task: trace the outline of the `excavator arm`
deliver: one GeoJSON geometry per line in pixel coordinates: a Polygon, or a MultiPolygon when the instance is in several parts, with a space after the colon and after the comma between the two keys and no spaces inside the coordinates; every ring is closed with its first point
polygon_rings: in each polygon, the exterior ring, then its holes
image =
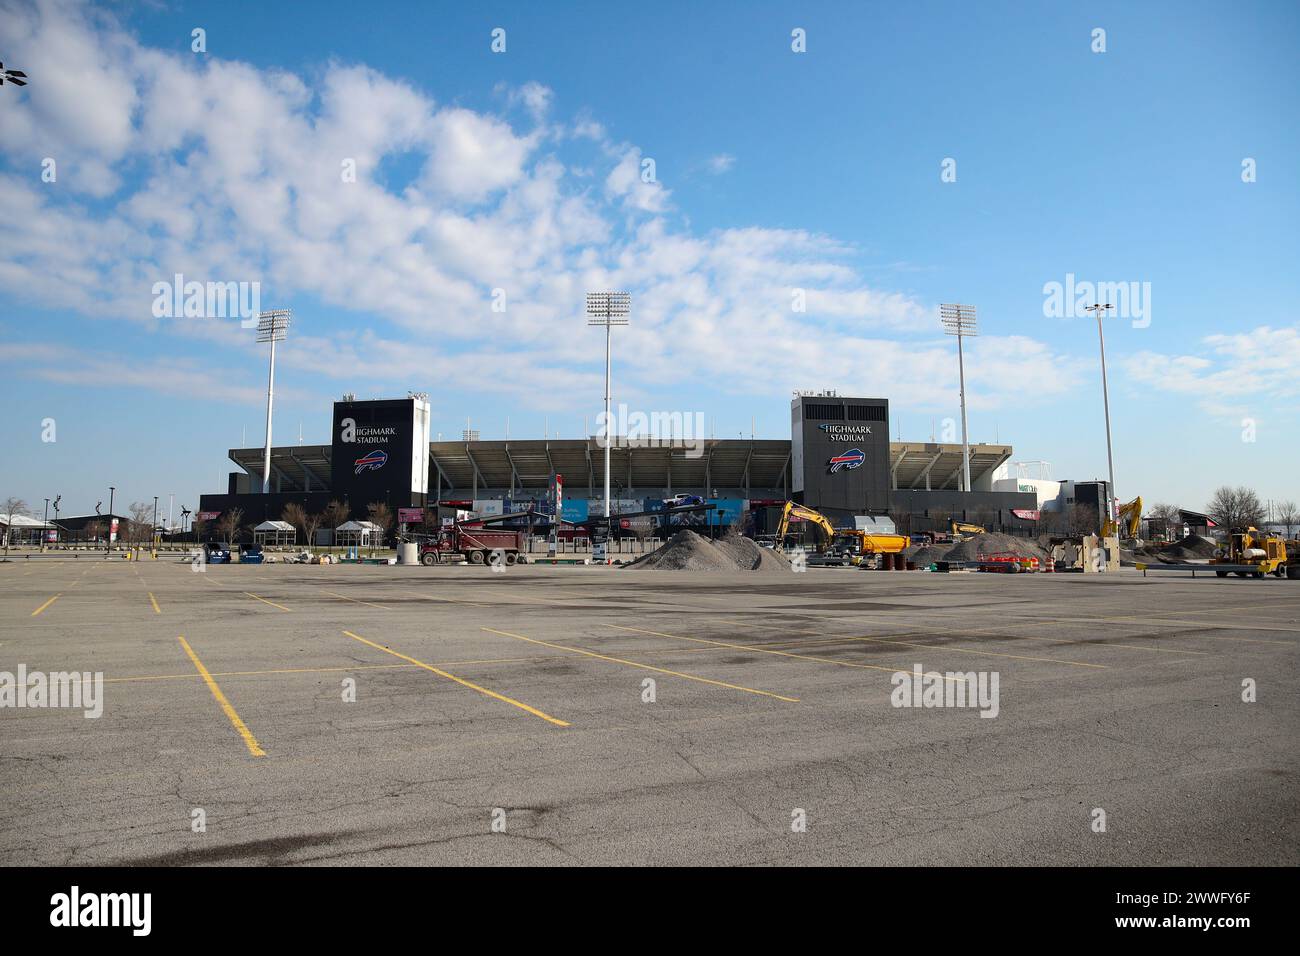
{"type": "Polygon", "coordinates": [[[1107,519],[1103,524],[1102,531],[1102,537],[1111,537],[1116,536],[1123,522],[1122,526],[1126,532],[1125,538],[1136,538],[1140,529],[1141,516],[1143,507],[1143,499],[1139,496],[1131,501],[1119,507],[1116,520],[1107,519]]]}
{"type": "Polygon", "coordinates": [[[797,517],[815,524],[824,535],[826,545],[832,541],[835,533],[833,527],[827,518],[816,511],[791,501],[786,503],[783,509],[776,536],[778,544],[783,541],[788,530],[790,518],[797,517]]]}

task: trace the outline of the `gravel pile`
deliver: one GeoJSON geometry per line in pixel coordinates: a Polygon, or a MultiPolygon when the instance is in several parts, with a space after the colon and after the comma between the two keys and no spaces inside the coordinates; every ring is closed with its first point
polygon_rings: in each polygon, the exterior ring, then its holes
{"type": "Polygon", "coordinates": [[[790,568],[789,561],[781,554],[771,549],[762,548],[750,538],[739,535],[729,535],[714,543],[715,548],[732,560],[736,567],[742,570],[750,570],[767,572],[782,571],[788,572],[790,568]]]}
{"type": "Polygon", "coordinates": [[[955,546],[951,543],[937,543],[926,546],[915,546],[907,548],[904,553],[906,560],[914,562],[917,567],[922,568],[927,567],[938,561],[946,560],[948,554],[955,546]]]}
{"type": "Polygon", "coordinates": [[[1203,559],[1213,557],[1218,547],[1213,541],[1198,535],[1194,534],[1164,546],[1159,549],[1163,560],[1173,563],[1186,560],[1203,559]]]}
{"type": "Polygon", "coordinates": [[[627,565],[627,569],[710,572],[747,571],[778,572],[791,570],[786,557],[768,549],[761,548],[751,539],[736,535],[727,537],[714,543],[689,530],[681,530],[659,548],[627,565]]]}
{"type": "Polygon", "coordinates": [[[985,532],[971,537],[954,545],[943,560],[958,561],[976,561],[988,555],[1008,553],[1027,558],[1031,557],[1046,560],[1051,556],[1034,539],[1009,535],[993,532],[985,532]]]}

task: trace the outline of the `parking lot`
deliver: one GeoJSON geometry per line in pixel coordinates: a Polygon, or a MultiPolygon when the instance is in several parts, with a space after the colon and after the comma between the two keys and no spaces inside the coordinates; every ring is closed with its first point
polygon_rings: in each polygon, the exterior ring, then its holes
{"type": "Polygon", "coordinates": [[[1295,865],[1300,859],[1298,813],[1300,587],[1294,582],[1175,576],[930,574],[818,569],[791,575],[653,573],[601,567],[543,567],[209,566],[200,574],[181,562],[45,557],[0,565],[0,672],[103,672],[103,716],[90,720],[77,709],[0,709],[0,860],[3,864],[1084,864],[1295,865]],[[895,708],[891,675],[915,667],[958,675],[996,671],[1000,695],[996,718],[969,707],[895,708]],[[1247,679],[1258,699],[1242,701],[1247,679]]]}

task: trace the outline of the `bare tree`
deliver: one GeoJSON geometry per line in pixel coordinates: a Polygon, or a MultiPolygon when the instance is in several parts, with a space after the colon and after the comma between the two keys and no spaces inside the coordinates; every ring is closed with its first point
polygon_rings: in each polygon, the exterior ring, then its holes
{"type": "Polygon", "coordinates": [[[1300,524],[1300,514],[1294,501],[1287,500],[1275,503],[1275,509],[1278,523],[1284,527],[1286,538],[1291,539],[1295,528],[1300,524]]]}
{"type": "Polygon", "coordinates": [[[1250,488],[1222,486],[1215,491],[1206,509],[1206,513],[1214,522],[1225,530],[1242,529],[1249,526],[1257,526],[1263,521],[1265,510],[1256,493],[1250,488]]]}
{"type": "Polygon", "coordinates": [[[13,530],[13,521],[16,516],[28,516],[30,512],[28,506],[24,500],[14,497],[8,497],[0,507],[0,511],[5,517],[5,533],[4,537],[5,559],[8,560],[9,548],[13,530]]]}
{"type": "Polygon", "coordinates": [[[1098,534],[1101,529],[1100,513],[1097,507],[1089,504],[1075,503],[1069,507],[1069,526],[1072,534],[1081,535],[1098,534]]]}
{"type": "Polygon", "coordinates": [[[367,507],[368,520],[381,530],[381,546],[386,542],[388,534],[394,523],[394,515],[388,504],[384,502],[372,502],[367,507]]]}
{"type": "Polygon", "coordinates": [[[889,513],[889,517],[893,522],[897,533],[901,535],[906,535],[910,534],[912,527],[912,515],[910,511],[899,509],[895,509],[889,513]]]}
{"type": "Polygon", "coordinates": [[[234,539],[241,526],[244,513],[241,508],[231,508],[224,512],[218,520],[216,525],[218,532],[224,535],[224,540],[228,547],[233,545],[234,539]]]}
{"type": "Polygon", "coordinates": [[[92,520],[86,524],[84,531],[92,543],[97,541],[104,528],[104,522],[97,520],[92,520]]]}
{"type": "Polygon", "coordinates": [[[1183,524],[1181,510],[1177,505],[1162,503],[1157,503],[1149,509],[1148,516],[1164,526],[1167,541],[1182,537],[1181,532],[1183,524]]]}
{"type": "Polygon", "coordinates": [[[345,503],[332,499],[328,504],[323,515],[324,526],[334,529],[348,521],[350,517],[350,507],[345,503]]]}
{"type": "Polygon", "coordinates": [[[151,502],[133,502],[128,509],[130,516],[127,525],[127,537],[129,541],[140,543],[148,538],[152,538],[153,527],[151,502]]]}
{"type": "MultiPolygon", "coordinates": [[[[307,514],[303,506],[295,502],[288,502],[282,510],[281,520],[293,526],[297,532],[306,534],[305,526],[307,519],[307,514]]],[[[310,537],[307,544],[310,545],[310,537]]]]}

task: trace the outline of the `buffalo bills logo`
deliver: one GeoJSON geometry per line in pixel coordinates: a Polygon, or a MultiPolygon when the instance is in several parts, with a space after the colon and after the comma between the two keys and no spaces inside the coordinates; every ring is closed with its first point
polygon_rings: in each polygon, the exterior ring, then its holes
{"type": "Polygon", "coordinates": [[[363,470],[377,470],[383,467],[386,463],[388,459],[388,453],[380,449],[376,449],[359,458],[355,462],[355,474],[359,475],[363,470]]]}
{"type": "Polygon", "coordinates": [[[865,453],[858,449],[851,449],[843,453],[830,458],[828,463],[830,473],[834,474],[842,470],[851,470],[860,467],[865,461],[865,453]]]}

